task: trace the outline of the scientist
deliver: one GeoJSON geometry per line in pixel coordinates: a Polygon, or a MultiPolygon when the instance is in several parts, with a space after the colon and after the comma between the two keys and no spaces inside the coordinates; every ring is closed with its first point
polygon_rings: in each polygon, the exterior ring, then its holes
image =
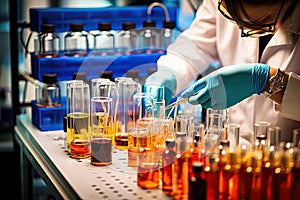
{"type": "Polygon", "coordinates": [[[190,104],[201,104],[204,108],[223,109],[228,109],[230,122],[241,123],[241,135],[250,135],[253,129],[253,124],[257,121],[268,121],[273,126],[280,126],[282,130],[282,139],[287,141],[292,139],[292,130],[300,127],[300,79],[298,75],[300,71],[300,5],[299,0],[204,0],[198,10],[195,18],[190,27],[179,35],[174,43],[169,46],[166,54],[157,61],[158,71],[147,78],[146,82],[158,82],[166,87],[165,98],[167,105],[172,96],[181,92],[183,97],[189,97],[190,104]],[[199,74],[203,77],[189,87],[188,86],[199,74]]]}

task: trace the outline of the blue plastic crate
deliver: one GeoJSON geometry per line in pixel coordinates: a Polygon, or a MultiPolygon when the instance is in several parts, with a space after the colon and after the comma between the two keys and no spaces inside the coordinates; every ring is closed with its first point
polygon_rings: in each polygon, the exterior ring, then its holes
{"type": "Polygon", "coordinates": [[[87,79],[90,80],[94,78],[99,78],[99,73],[102,71],[113,71],[113,77],[124,76],[128,70],[133,69],[137,69],[139,72],[141,78],[145,78],[148,74],[147,73],[148,69],[153,68],[157,68],[157,59],[166,52],[156,52],[158,53],[146,54],[117,55],[105,56],[96,56],[70,57],[64,56],[53,58],[39,58],[32,54],[31,57],[31,68],[32,76],[42,82],[42,75],[45,73],[56,73],[58,81],[72,80],[73,73],[80,72],[85,72],[87,75],[87,79]]]}
{"type": "MultiPolygon", "coordinates": [[[[97,24],[100,22],[112,22],[112,30],[121,30],[123,22],[132,22],[136,23],[136,28],[141,28],[144,21],[148,20],[147,11],[147,6],[124,6],[120,7],[113,7],[91,8],[33,8],[29,10],[30,20],[30,27],[32,31],[40,32],[40,25],[46,23],[55,24],[56,28],[56,32],[64,32],[69,31],[69,23],[84,23],[84,30],[88,31],[93,30],[97,30],[97,24]]],[[[158,7],[153,7],[150,18],[152,21],[156,22],[156,27],[161,28],[163,23],[166,18],[165,14],[162,8],[158,7]]],[[[177,14],[178,10],[176,6],[167,7],[169,14],[170,20],[177,22],[177,14]]]]}
{"type": "Polygon", "coordinates": [[[63,130],[63,122],[64,118],[66,115],[66,109],[65,100],[63,101],[62,106],[58,107],[49,108],[39,107],[36,105],[36,101],[35,100],[31,102],[32,106],[32,122],[36,127],[42,131],[61,130],[63,130]]]}

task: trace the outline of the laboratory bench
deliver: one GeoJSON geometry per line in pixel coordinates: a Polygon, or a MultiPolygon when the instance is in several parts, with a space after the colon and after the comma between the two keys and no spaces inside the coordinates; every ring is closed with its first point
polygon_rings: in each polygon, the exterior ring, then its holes
{"type": "Polygon", "coordinates": [[[21,114],[17,116],[15,129],[14,130],[14,135],[16,142],[19,146],[20,152],[21,185],[22,197],[25,199],[31,199],[32,179],[30,171],[33,167],[46,184],[56,199],[114,199],[118,199],[122,200],[131,199],[158,199],[162,200],[171,198],[164,194],[161,188],[153,189],[143,189],[137,186],[137,169],[128,166],[127,151],[123,150],[115,150],[112,157],[112,164],[107,166],[95,166],[90,163],[90,158],[82,159],[72,159],[65,149],[65,134],[63,130],[47,131],[40,131],[37,127],[33,125],[29,114],[21,114]]]}

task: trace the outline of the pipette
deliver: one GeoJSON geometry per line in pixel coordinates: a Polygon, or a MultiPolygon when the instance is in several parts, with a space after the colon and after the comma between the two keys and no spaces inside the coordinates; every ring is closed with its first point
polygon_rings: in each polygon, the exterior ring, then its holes
{"type": "Polygon", "coordinates": [[[167,110],[172,108],[187,101],[189,99],[187,98],[183,98],[179,97],[177,101],[176,99],[176,101],[172,103],[167,106],[166,107],[165,109],[167,110]]]}
{"type": "MultiPolygon", "coordinates": [[[[166,107],[165,109],[167,110],[174,107],[187,101],[188,101],[188,97],[184,98],[183,97],[179,97],[176,101],[172,103],[167,106],[166,107]]],[[[194,96],[198,94],[201,90],[198,91],[192,95],[190,96],[194,96]]]]}

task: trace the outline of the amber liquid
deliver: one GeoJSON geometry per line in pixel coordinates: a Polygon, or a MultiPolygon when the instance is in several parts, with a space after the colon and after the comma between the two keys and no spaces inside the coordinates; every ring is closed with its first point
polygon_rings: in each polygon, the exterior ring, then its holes
{"type": "MultiPolygon", "coordinates": [[[[204,171],[206,183],[207,184],[206,191],[206,200],[214,200],[219,199],[219,183],[220,173],[217,162],[206,161],[207,165],[208,166],[203,165],[205,166],[204,171]]],[[[209,158],[205,159],[208,160],[209,160],[209,158]]],[[[208,155],[207,157],[209,157],[208,155]]]]}
{"type": "Polygon", "coordinates": [[[108,139],[102,138],[98,139],[93,139],[91,142],[91,164],[98,166],[103,166],[107,165],[112,164],[112,141],[108,139]]]}
{"type": "Polygon", "coordinates": [[[116,135],[115,138],[115,145],[118,149],[127,150],[128,148],[128,135],[122,134],[118,134],[120,135],[116,135]]]}
{"type": "Polygon", "coordinates": [[[175,190],[174,199],[181,199],[179,200],[189,199],[188,195],[189,191],[189,182],[192,171],[192,159],[191,154],[187,149],[181,156],[181,157],[176,160],[177,174],[177,181],[175,190]]]}
{"type": "Polygon", "coordinates": [[[147,132],[143,133],[130,133],[128,136],[128,166],[135,167],[137,166],[137,158],[142,149],[151,149],[152,145],[152,140],[151,136],[149,136],[147,132]]]}
{"type": "Polygon", "coordinates": [[[159,166],[158,157],[155,157],[155,152],[153,152],[149,150],[143,150],[143,152],[139,153],[138,158],[139,156],[137,171],[137,182],[138,186],[144,189],[149,189],[158,188],[159,186],[159,166]]]}
{"type": "Polygon", "coordinates": [[[220,194],[220,199],[241,199],[241,182],[240,184],[241,176],[241,171],[240,173],[239,169],[234,169],[234,167],[232,166],[225,165],[221,171],[219,172],[222,174],[223,178],[223,180],[219,180],[223,182],[219,184],[223,185],[222,186],[220,194]]]}
{"type": "Polygon", "coordinates": [[[85,141],[75,140],[77,141],[72,141],[70,145],[70,153],[72,158],[78,158],[76,159],[86,158],[90,157],[90,143],[89,141],[85,141]]]}
{"type": "Polygon", "coordinates": [[[90,157],[90,150],[89,127],[89,118],[88,114],[84,113],[77,113],[73,114],[69,114],[67,117],[68,119],[67,126],[67,146],[69,146],[70,152],[72,158],[85,158],[90,157]]]}
{"type": "Polygon", "coordinates": [[[162,189],[166,194],[171,196],[173,193],[174,172],[174,163],[176,159],[176,153],[174,150],[174,148],[166,148],[162,155],[162,170],[161,168],[162,176],[162,189]]]}
{"type": "Polygon", "coordinates": [[[242,197],[246,200],[253,200],[260,199],[260,198],[262,191],[262,173],[260,172],[255,172],[255,169],[253,169],[250,167],[248,167],[243,173],[244,180],[243,185],[244,197],[242,197]]]}

